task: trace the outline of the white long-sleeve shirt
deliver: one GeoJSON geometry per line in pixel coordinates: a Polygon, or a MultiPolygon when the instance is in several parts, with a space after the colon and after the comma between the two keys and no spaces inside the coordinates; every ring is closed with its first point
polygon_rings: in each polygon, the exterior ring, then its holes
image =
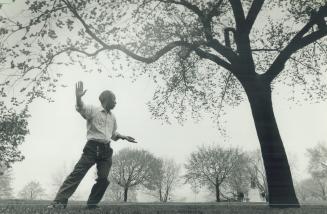
{"type": "Polygon", "coordinates": [[[95,140],[99,142],[108,143],[109,143],[111,139],[113,140],[117,140],[118,133],[117,130],[117,124],[116,119],[113,113],[111,111],[110,113],[101,107],[95,107],[91,105],[86,105],[82,103],[82,105],[80,106],[76,106],[76,110],[87,120],[87,140],[95,140]]]}

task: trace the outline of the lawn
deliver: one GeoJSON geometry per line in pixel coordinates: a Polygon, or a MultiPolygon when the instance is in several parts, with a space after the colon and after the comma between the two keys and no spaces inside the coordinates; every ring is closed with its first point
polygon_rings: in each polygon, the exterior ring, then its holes
{"type": "Polygon", "coordinates": [[[185,203],[168,203],[164,204],[160,203],[110,203],[112,204],[104,203],[100,204],[101,210],[94,210],[92,211],[84,210],[84,203],[78,202],[71,202],[65,210],[48,210],[45,206],[51,202],[47,201],[0,201],[0,214],[59,214],[77,214],[81,213],[116,214],[186,214],[232,214],[236,213],[245,214],[301,214],[327,214],[327,205],[321,204],[305,204],[298,208],[279,209],[275,208],[273,209],[268,207],[267,204],[261,203],[185,203]]]}

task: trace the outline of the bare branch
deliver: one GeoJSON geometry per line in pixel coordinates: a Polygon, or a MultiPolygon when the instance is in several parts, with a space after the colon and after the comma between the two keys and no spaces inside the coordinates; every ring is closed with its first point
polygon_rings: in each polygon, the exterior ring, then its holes
{"type": "Polygon", "coordinates": [[[254,48],[256,49],[251,49],[252,52],[261,52],[259,51],[266,52],[279,52],[282,50],[275,48],[270,49],[268,48],[254,48]]]}
{"type": "Polygon", "coordinates": [[[223,107],[223,102],[225,99],[227,92],[227,91],[229,88],[230,87],[229,84],[232,77],[232,73],[230,72],[228,75],[227,80],[226,78],[225,84],[221,97],[220,102],[218,106],[218,118],[220,115],[220,113],[223,107]]]}

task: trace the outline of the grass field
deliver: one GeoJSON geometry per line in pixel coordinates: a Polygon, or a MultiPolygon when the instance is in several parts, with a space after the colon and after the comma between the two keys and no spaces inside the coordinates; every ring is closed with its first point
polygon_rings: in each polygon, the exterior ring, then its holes
{"type": "Polygon", "coordinates": [[[71,202],[65,210],[49,210],[45,207],[51,202],[47,201],[0,201],[0,213],[3,214],[75,214],[83,213],[114,214],[189,214],[235,214],[292,214],[327,214],[327,205],[319,204],[303,204],[300,208],[274,209],[268,207],[267,204],[261,203],[193,203],[169,203],[165,204],[159,203],[111,203],[113,204],[104,203],[100,204],[101,210],[84,210],[84,202],[71,202]]]}

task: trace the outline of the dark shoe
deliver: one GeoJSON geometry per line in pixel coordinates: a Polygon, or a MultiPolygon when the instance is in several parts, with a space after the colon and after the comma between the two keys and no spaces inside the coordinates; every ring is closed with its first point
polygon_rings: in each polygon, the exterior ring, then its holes
{"type": "Polygon", "coordinates": [[[55,201],[46,207],[48,208],[46,209],[65,209],[67,207],[67,203],[64,203],[55,201]]]}
{"type": "Polygon", "coordinates": [[[101,208],[97,205],[87,205],[85,208],[85,209],[90,210],[100,210],[101,208]]]}

